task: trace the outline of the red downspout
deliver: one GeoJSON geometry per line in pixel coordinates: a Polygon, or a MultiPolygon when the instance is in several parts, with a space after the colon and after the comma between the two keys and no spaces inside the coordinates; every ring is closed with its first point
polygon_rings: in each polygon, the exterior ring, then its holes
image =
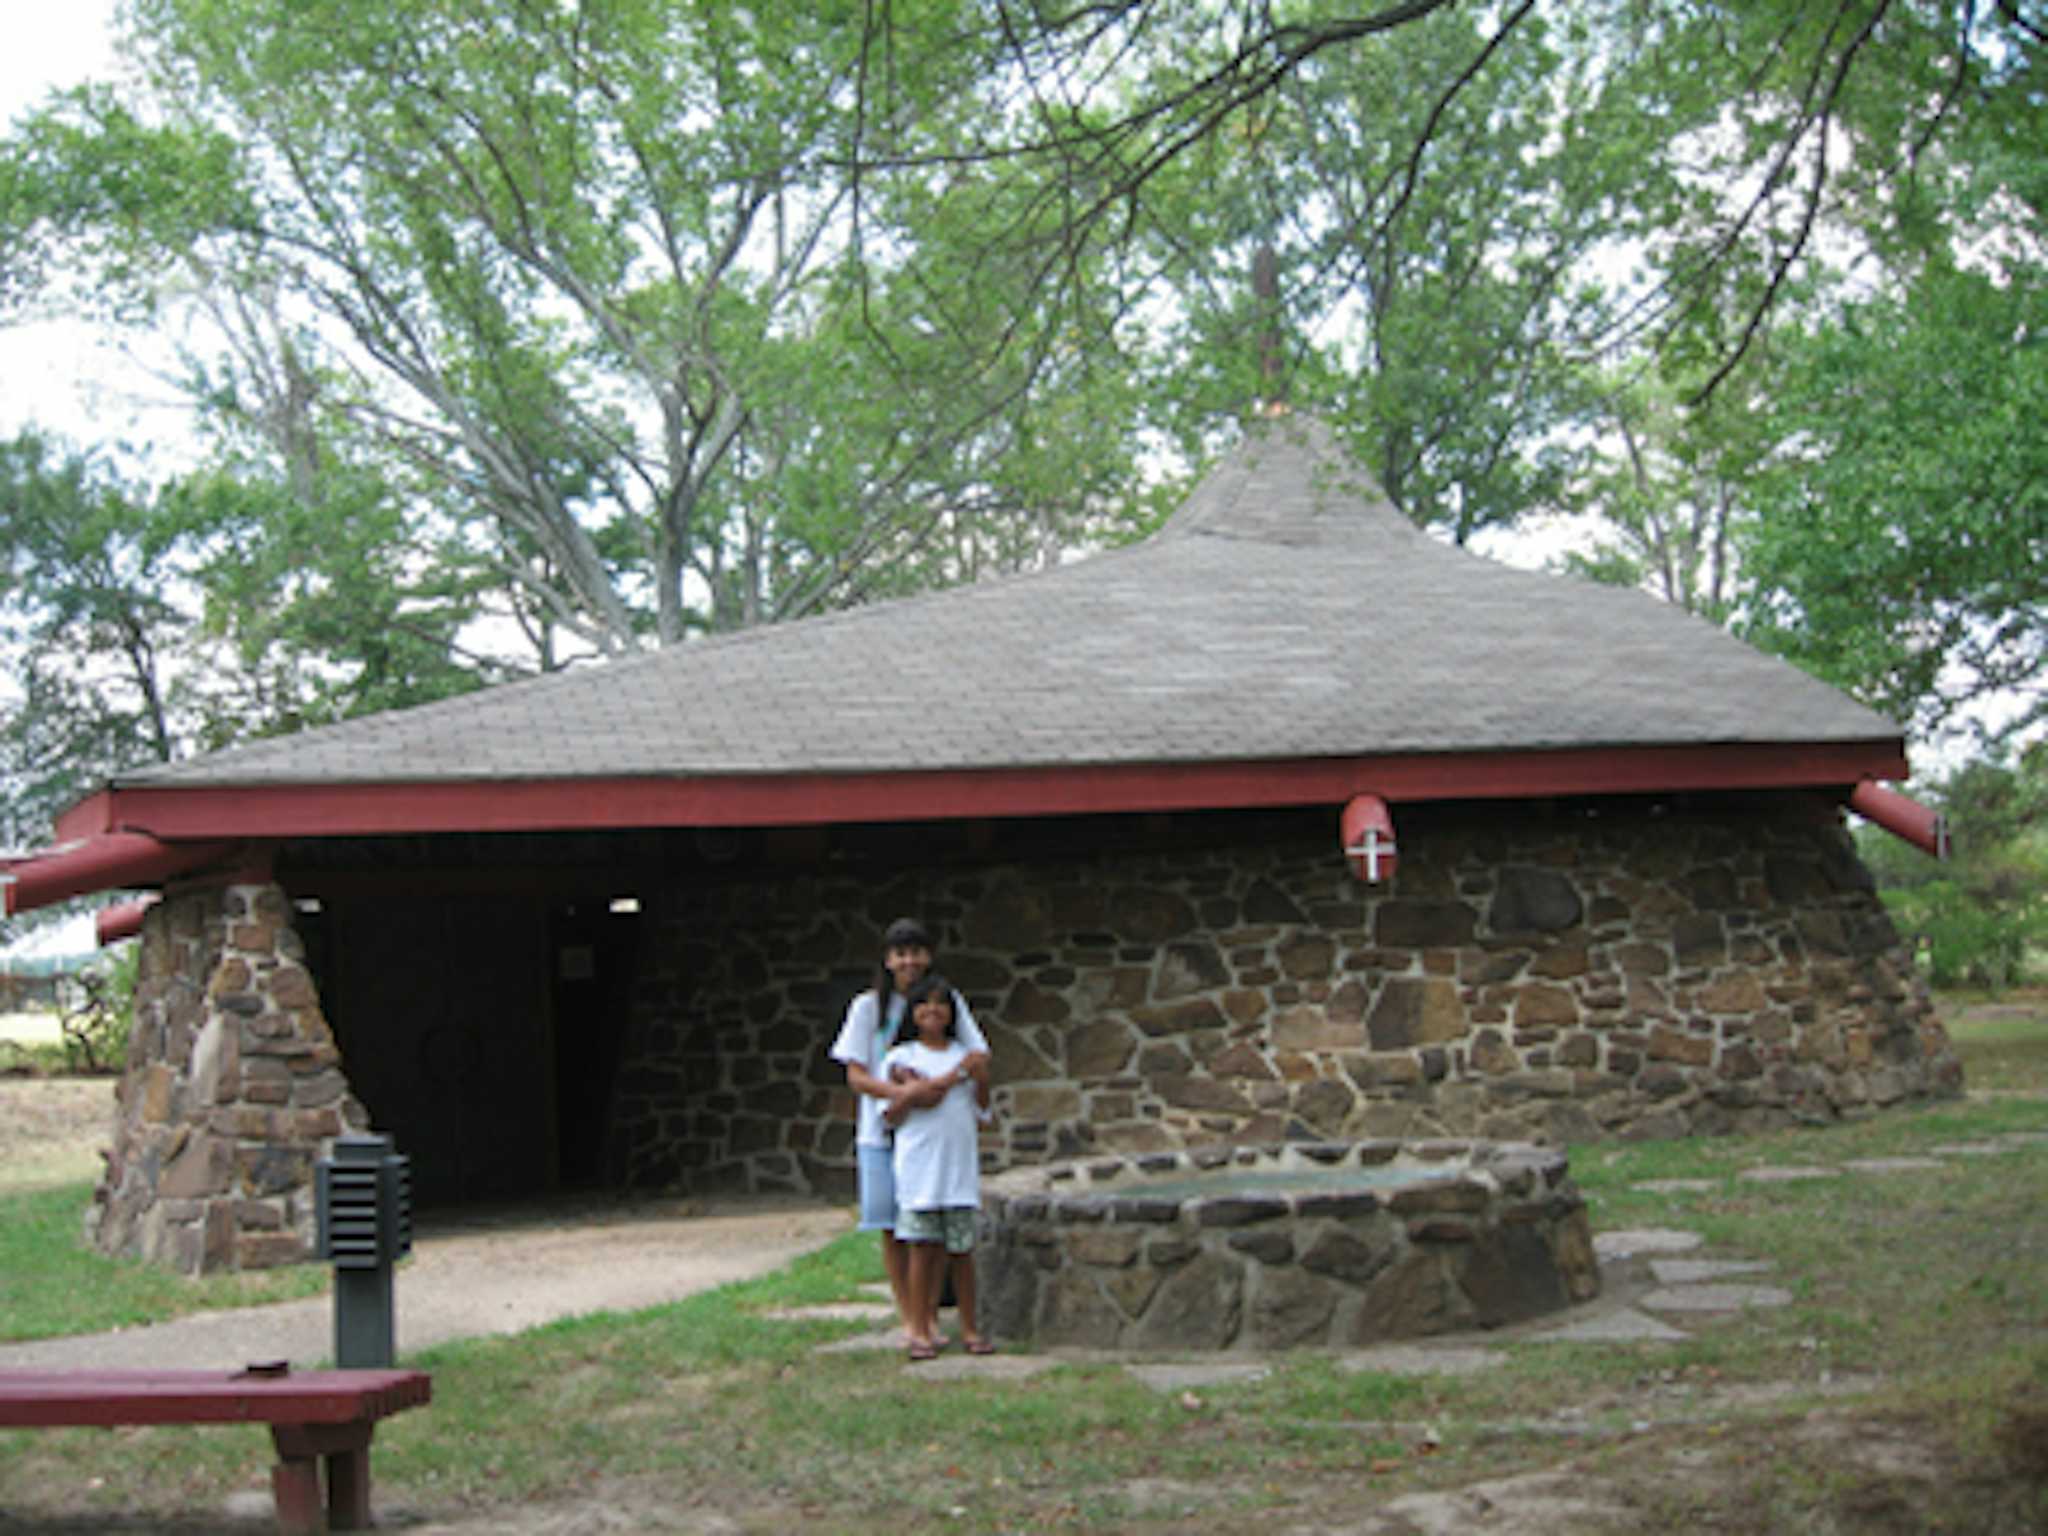
{"type": "Polygon", "coordinates": [[[98,944],[103,947],[137,936],[141,931],[146,912],[160,900],[154,893],[140,898],[101,909],[95,916],[95,930],[98,944]]]}
{"type": "Polygon", "coordinates": [[[228,842],[164,843],[144,832],[107,832],[43,850],[5,865],[5,913],[11,915],[97,891],[152,885],[202,867],[232,852],[236,845],[228,842]]]}
{"type": "Polygon", "coordinates": [[[1851,810],[1942,861],[1948,859],[1950,844],[1945,816],[1901,793],[1868,779],[1859,783],[1847,802],[1851,810]]]}

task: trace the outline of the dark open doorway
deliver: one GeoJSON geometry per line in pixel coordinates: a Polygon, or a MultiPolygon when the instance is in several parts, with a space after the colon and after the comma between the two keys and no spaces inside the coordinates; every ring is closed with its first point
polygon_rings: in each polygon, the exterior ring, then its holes
{"type": "Polygon", "coordinates": [[[637,900],[626,896],[556,905],[549,913],[550,978],[559,1188],[587,1189],[603,1183],[612,1091],[624,1041],[630,998],[640,956],[642,924],[637,900]]]}

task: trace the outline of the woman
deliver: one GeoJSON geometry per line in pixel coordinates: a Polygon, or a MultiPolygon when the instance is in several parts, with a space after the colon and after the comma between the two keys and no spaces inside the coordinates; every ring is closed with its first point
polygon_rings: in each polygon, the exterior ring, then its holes
{"type": "MultiPolygon", "coordinates": [[[[900,918],[887,928],[875,985],[852,1000],[829,1056],[844,1065],[848,1086],[857,1096],[856,1148],[860,1199],[860,1230],[879,1231],[883,1264],[908,1342],[915,1340],[918,1326],[908,1280],[908,1254],[896,1237],[897,1205],[888,1117],[938,1104],[947,1090],[926,1080],[892,1083],[882,1069],[883,1058],[900,1035],[908,1036],[905,994],[933,967],[933,949],[928,931],[913,918],[900,918]]],[[[963,1000],[954,998],[956,1038],[985,1064],[989,1047],[963,1000]]]]}

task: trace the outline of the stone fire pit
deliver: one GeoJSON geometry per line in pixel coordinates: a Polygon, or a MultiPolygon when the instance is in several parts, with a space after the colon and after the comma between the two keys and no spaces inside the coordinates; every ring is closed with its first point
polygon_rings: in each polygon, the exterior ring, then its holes
{"type": "Polygon", "coordinates": [[[1205,1148],[1019,1169],[983,1181],[980,1287],[983,1326],[1003,1338],[1049,1347],[1174,1351],[1266,1350],[1306,1346],[1346,1346],[1519,1321],[1592,1298],[1600,1287],[1585,1208],[1561,1150],[1527,1143],[1365,1141],[1205,1148]]]}

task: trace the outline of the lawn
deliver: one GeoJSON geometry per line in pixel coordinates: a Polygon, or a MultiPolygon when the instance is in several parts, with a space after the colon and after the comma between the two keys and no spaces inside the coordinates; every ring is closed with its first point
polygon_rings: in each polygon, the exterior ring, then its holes
{"type": "MultiPolygon", "coordinates": [[[[2048,1009],[2027,1018],[1957,1014],[1972,1098],[1779,1136],[1575,1148],[1572,1162],[1599,1230],[1653,1226],[1700,1231],[1712,1256],[1767,1260],[1786,1307],[1684,1319],[1685,1342],[1576,1345],[1478,1337],[1498,1363],[1474,1374],[1419,1377],[1350,1370],[1320,1352],[1276,1357],[1263,1380],[1154,1392],[1111,1360],[1067,1359],[1029,1378],[933,1379],[886,1355],[817,1351],[860,1324],[775,1320],[767,1310],[794,1302],[854,1299],[878,1275],[870,1242],[853,1235],[769,1277],[630,1316],[603,1316],[430,1351],[435,1406],[391,1421],[378,1437],[379,1504],[387,1518],[475,1530],[955,1531],[1349,1529],[1388,1501],[1442,1498],[1483,1485],[1492,1501],[1533,1500],[1550,1475],[1592,1503],[1523,1529],[2015,1533],[2048,1529],[2048,1092],[2048,1009]],[[1742,1178],[1750,1167],[1936,1156],[1939,1168],[1769,1185],[1742,1178]],[[1648,1180],[1705,1180],[1701,1190],[1645,1191],[1648,1180]]],[[[190,1518],[196,1531],[231,1493],[263,1487],[269,1453],[257,1430],[0,1433],[0,1516],[190,1518]]],[[[153,1307],[147,1274],[74,1256],[99,1278],[68,1269],[56,1284],[153,1307]]],[[[62,1246],[52,1195],[31,1248],[62,1246]]],[[[29,1207],[0,1201],[0,1233],[29,1207]]]]}

